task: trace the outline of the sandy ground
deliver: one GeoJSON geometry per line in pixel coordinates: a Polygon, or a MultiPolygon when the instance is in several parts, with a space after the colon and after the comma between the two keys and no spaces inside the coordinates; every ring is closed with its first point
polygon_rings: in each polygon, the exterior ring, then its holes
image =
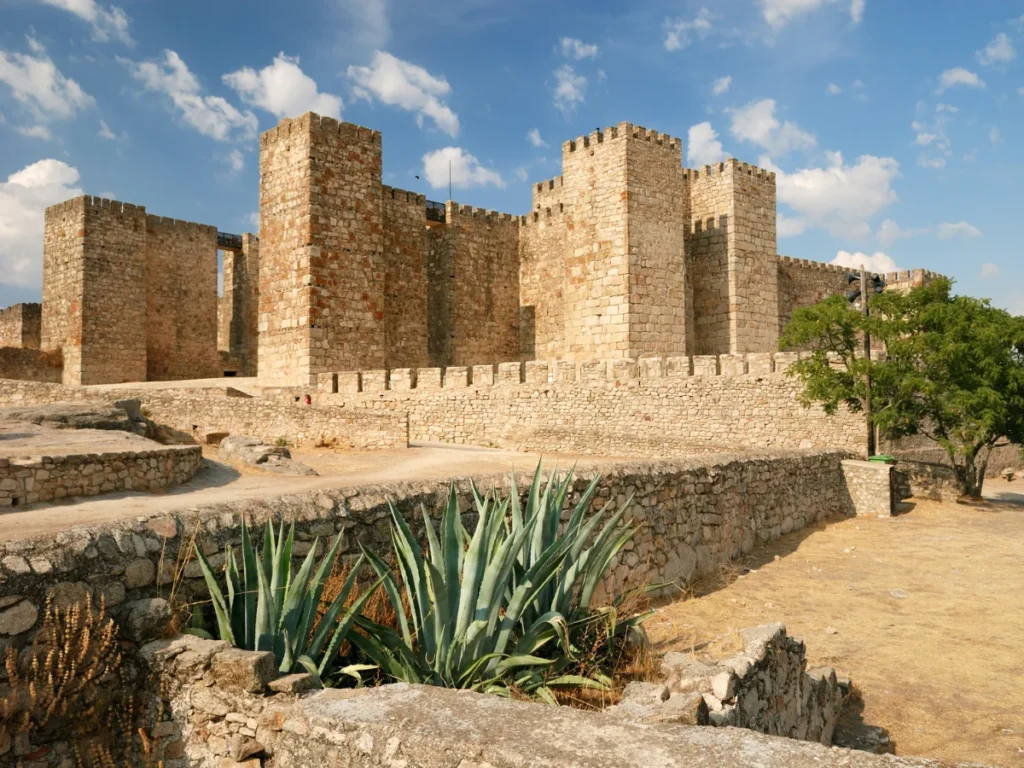
{"type": "MultiPolygon", "coordinates": [[[[284,476],[227,464],[218,460],[216,450],[207,451],[208,460],[194,479],[163,494],[125,492],[110,494],[97,498],[49,504],[39,504],[0,514],[0,542],[53,534],[71,526],[92,525],[122,518],[152,514],[201,505],[258,497],[281,495],[316,489],[437,479],[512,471],[532,474],[541,455],[476,447],[426,443],[417,443],[407,449],[382,452],[341,452],[328,449],[300,449],[291,451],[294,458],[315,468],[320,476],[284,476]]],[[[575,462],[581,468],[616,460],[607,458],[544,454],[545,465],[568,467],[575,462]]]]}
{"type": "Polygon", "coordinates": [[[661,607],[647,625],[658,652],[729,645],[737,629],[778,621],[806,641],[810,666],[829,665],[850,676],[862,695],[863,709],[848,706],[845,727],[877,726],[886,729],[898,754],[1024,767],[1024,483],[986,482],[989,504],[973,507],[924,501],[904,504],[905,513],[891,519],[855,518],[792,534],[755,553],[744,576],[739,566],[696,588],[696,596],[661,607]]]}

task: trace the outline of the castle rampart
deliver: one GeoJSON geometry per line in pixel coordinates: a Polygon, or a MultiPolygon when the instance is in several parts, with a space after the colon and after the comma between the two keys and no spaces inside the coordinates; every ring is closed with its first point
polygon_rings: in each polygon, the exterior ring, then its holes
{"type": "Polygon", "coordinates": [[[41,340],[41,303],[20,303],[0,310],[0,348],[7,347],[29,349],[39,349],[41,340]]]}

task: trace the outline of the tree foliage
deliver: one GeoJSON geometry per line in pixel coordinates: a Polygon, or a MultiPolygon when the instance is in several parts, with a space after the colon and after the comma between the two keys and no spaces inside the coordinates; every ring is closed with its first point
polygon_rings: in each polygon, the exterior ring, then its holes
{"type": "Polygon", "coordinates": [[[1024,319],[991,306],[987,300],[952,295],[950,281],[941,279],[903,293],[893,291],[871,298],[871,317],[851,309],[843,296],[833,296],[811,307],[798,310],[783,336],[782,346],[812,350],[790,370],[804,382],[803,403],[818,403],[831,414],[842,405],[855,412],[863,410],[871,379],[871,421],[889,440],[921,434],[945,449],[965,495],[980,497],[989,453],[1001,439],[1024,444],[1024,319]],[[861,353],[865,331],[885,350],[869,361],[861,353]]]}

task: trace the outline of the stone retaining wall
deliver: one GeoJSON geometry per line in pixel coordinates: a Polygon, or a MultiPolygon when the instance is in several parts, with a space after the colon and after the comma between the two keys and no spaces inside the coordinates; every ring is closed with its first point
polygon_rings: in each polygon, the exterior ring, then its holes
{"type": "Polygon", "coordinates": [[[855,514],[861,516],[889,517],[893,514],[895,501],[894,492],[894,466],[887,464],[856,460],[847,460],[842,462],[843,471],[855,514]]]}
{"type": "Polygon", "coordinates": [[[20,458],[0,458],[0,508],[57,500],[68,497],[89,496],[124,490],[157,492],[191,480],[201,466],[203,460],[200,446],[174,446],[150,450],[20,458]]]}
{"type": "MultiPolygon", "coordinates": [[[[69,528],[54,537],[0,542],[0,582],[4,594],[28,603],[35,613],[54,589],[79,586],[105,596],[109,605],[168,595],[176,567],[182,567],[178,595],[187,600],[205,593],[199,563],[190,558],[192,535],[215,567],[224,565],[226,545],[239,546],[241,514],[255,527],[270,519],[296,520],[296,541],[292,556],[303,557],[319,536],[321,545],[338,532],[345,531],[343,554],[350,559],[358,553],[358,542],[380,553],[391,552],[389,498],[415,527],[422,504],[439,518],[449,488],[446,480],[395,485],[342,488],[208,505],[155,516],[141,516],[93,527],[69,528]]],[[[669,582],[683,585],[766,542],[820,520],[852,512],[840,464],[847,455],[837,452],[781,452],[747,456],[714,456],[658,463],[621,464],[581,471],[566,502],[573,505],[596,471],[604,475],[594,505],[630,503],[626,517],[642,528],[614,563],[610,577],[616,585],[669,582]]],[[[24,645],[35,625],[35,617],[24,626],[25,607],[13,616],[9,607],[0,610],[0,641],[24,645]]],[[[479,489],[510,488],[506,474],[472,478],[479,489]]],[[[463,509],[473,508],[470,478],[455,481],[463,509]]],[[[518,488],[525,494],[529,478],[521,475],[518,488]]]]}
{"type": "Polygon", "coordinates": [[[725,659],[674,652],[666,654],[662,661],[663,683],[632,683],[627,686],[622,703],[608,710],[616,717],[650,723],[672,723],[741,727],[764,733],[830,745],[842,709],[844,696],[850,692],[849,680],[840,682],[833,668],[806,669],[806,649],[803,642],[788,635],[782,623],[740,630],[743,652],[725,659]]]}

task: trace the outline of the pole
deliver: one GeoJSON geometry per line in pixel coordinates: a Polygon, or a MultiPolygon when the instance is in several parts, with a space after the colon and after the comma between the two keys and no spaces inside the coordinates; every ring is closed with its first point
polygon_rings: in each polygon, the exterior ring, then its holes
{"type": "MultiPolygon", "coordinates": [[[[871,360],[871,334],[866,330],[864,334],[864,351],[865,359],[868,365],[866,376],[865,408],[867,432],[867,454],[868,458],[876,454],[876,447],[875,432],[872,419],[871,382],[870,364],[871,360]]],[[[866,319],[870,317],[869,297],[874,285],[868,281],[869,274],[862,264],[861,275],[861,290],[862,310],[866,319]]]]}

